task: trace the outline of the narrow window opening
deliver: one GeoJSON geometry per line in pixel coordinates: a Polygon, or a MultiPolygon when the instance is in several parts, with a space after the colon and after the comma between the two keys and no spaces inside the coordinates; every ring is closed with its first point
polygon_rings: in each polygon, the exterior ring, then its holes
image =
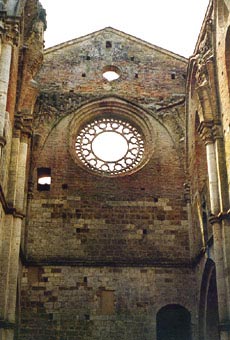
{"type": "Polygon", "coordinates": [[[129,59],[132,61],[134,61],[134,56],[133,56],[129,59]]]}
{"type": "Polygon", "coordinates": [[[106,41],[106,48],[112,48],[112,42],[110,41],[106,41]]]}
{"type": "Polygon", "coordinates": [[[143,229],[143,235],[147,235],[147,229],[143,229]]]}
{"type": "Polygon", "coordinates": [[[82,77],[86,77],[86,73],[82,73],[82,77]]]}
{"type": "Polygon", "coordinates": [[[91,60],[91,57],[87,55],[86,58],[86,60],[91,60]]]}
{"type": "Polygon", "coordinates": [[[135,76],[135,78],[138,78],[138,73],[136,73],[135,76]]]}
{"type": "Polygon", "coordinates": [[[50,190],[51,182],[51,169],[49,168],[38,168],[37,171],[37,190],[40,191],[48,191],[50,190]]]}
{"type": "Polygon", "coordinates": [[[176,74],[174,73],[171,74],[171,79],[175,80],[174,79],[176,78],[176,74]]]}
{"type": "Polygon", "coordinates": [[[88,282],[88,278],[86,277],[84,277],[84,283],[87,283],[88,282]]]}

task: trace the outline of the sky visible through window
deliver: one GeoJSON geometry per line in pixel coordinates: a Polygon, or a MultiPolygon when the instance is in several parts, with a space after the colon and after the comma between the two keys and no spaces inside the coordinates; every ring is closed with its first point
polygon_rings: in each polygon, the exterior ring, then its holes
{"type": "Polygon", "coordinates": [[[47,13],[48,28],[45,34],[45,46],[49,47],[73,39],[77,38],[109,26],[135,36],[148,42],[183,56],[188,57],[192,55],[204,17],[208,4],[209,0],[144,0],[140,1],[130,0],[118,0],[114,1],[102,0],[90,0],[84,1],[68,0],[62,1],[58,0],[40,0],[47,13]]]}

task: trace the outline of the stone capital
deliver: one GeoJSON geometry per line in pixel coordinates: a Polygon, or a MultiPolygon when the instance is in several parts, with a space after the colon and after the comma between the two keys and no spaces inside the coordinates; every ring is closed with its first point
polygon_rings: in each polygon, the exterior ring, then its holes
{"type": "Polygon", "coordinates": [[[217,139],[222,139],[223,137],[223,133],[222,129],[221,124],[220,122],[214,122],[212,129],[214,139],[216,140],[217,139]]]}
{"type": "Polygon", "coordinates": [[[23,127],[22,134],[28,138],[30,138],[32,134],[32,128],[33,118],[32,116],[28,116],[24,118],[23,123],[23,127]]]}
{"type": "Polygon", "coordinates": [[[1,38],[3,43],[18,46],[19,42],[19,33],[20,29],[19,27],[19,23],[14,21],[12,22],[8,21],[4,22],[2,20],[0,27],[0,32],[1,38]]]}
{"type": "Polygon", "coordinates": [[[23,117],[21,113],[17,113],[16,115],[15,113],[14,122],[14,130],[19,131],[21,131],[23,127],[23,117]]]}
{"type": "Polygon", "coordinates": [[[214,139],[213,132],[212,127],[213,129],[213,122],[211,121],[202,121],[198,127],[198,132],[200,135],[205,144],[210,144],[214,143],[214,139]]]}

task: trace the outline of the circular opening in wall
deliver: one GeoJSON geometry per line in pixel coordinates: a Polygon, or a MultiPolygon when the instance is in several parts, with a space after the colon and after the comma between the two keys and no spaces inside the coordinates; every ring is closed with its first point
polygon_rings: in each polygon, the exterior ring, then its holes
{"type": "Polygon", "coordinates": [[[144,153],[144,139],[142,133],[134,126],[129,122],[122,119],[112,118],[105,118],[101,119],[96,119],[82,127],[78,133],[76,138],[75,147],[76,153],[81,162],[90,169],[102,174],[111,175],[109,176],[123,174],[137,168],[142,161],[144,153]]]}
{"type": "Polygon", "coordinates": [[[103,76],[106,80],[110,82],[115,80],[119,78],[120,78],[120,70],[115,66],[112,65],[104,67],[103,72],[103,76]]]}
{"type": "Polygon", "coordinates": [[[128,144],[126,139],[119,133],[111,131],[107,132],[103,132],[96,136],[92,143],[92,150],[96,157],[101,160],[107,162],[115,162],[124,157],[128,150],[128,144]]]}
{"type": "Polygon", "coordinates": [[[107,71],[103,73],[103,76],[106,80],[111,81],[118,79],[120,76],[119,74],[113,71],[107,71]]]}

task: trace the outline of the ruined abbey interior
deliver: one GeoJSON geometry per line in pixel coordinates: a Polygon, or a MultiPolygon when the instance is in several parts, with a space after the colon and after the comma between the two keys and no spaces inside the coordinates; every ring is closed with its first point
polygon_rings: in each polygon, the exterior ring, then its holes
{"type": "Polygon", "coordinates": [[[211,0],[192,56],[188,59],[110,27],[44,50],[44,31],[46,27],[46,14],[38,0],[0,0],[0,340],[230,340],[230,39],[230,0],[211,0]]]}

